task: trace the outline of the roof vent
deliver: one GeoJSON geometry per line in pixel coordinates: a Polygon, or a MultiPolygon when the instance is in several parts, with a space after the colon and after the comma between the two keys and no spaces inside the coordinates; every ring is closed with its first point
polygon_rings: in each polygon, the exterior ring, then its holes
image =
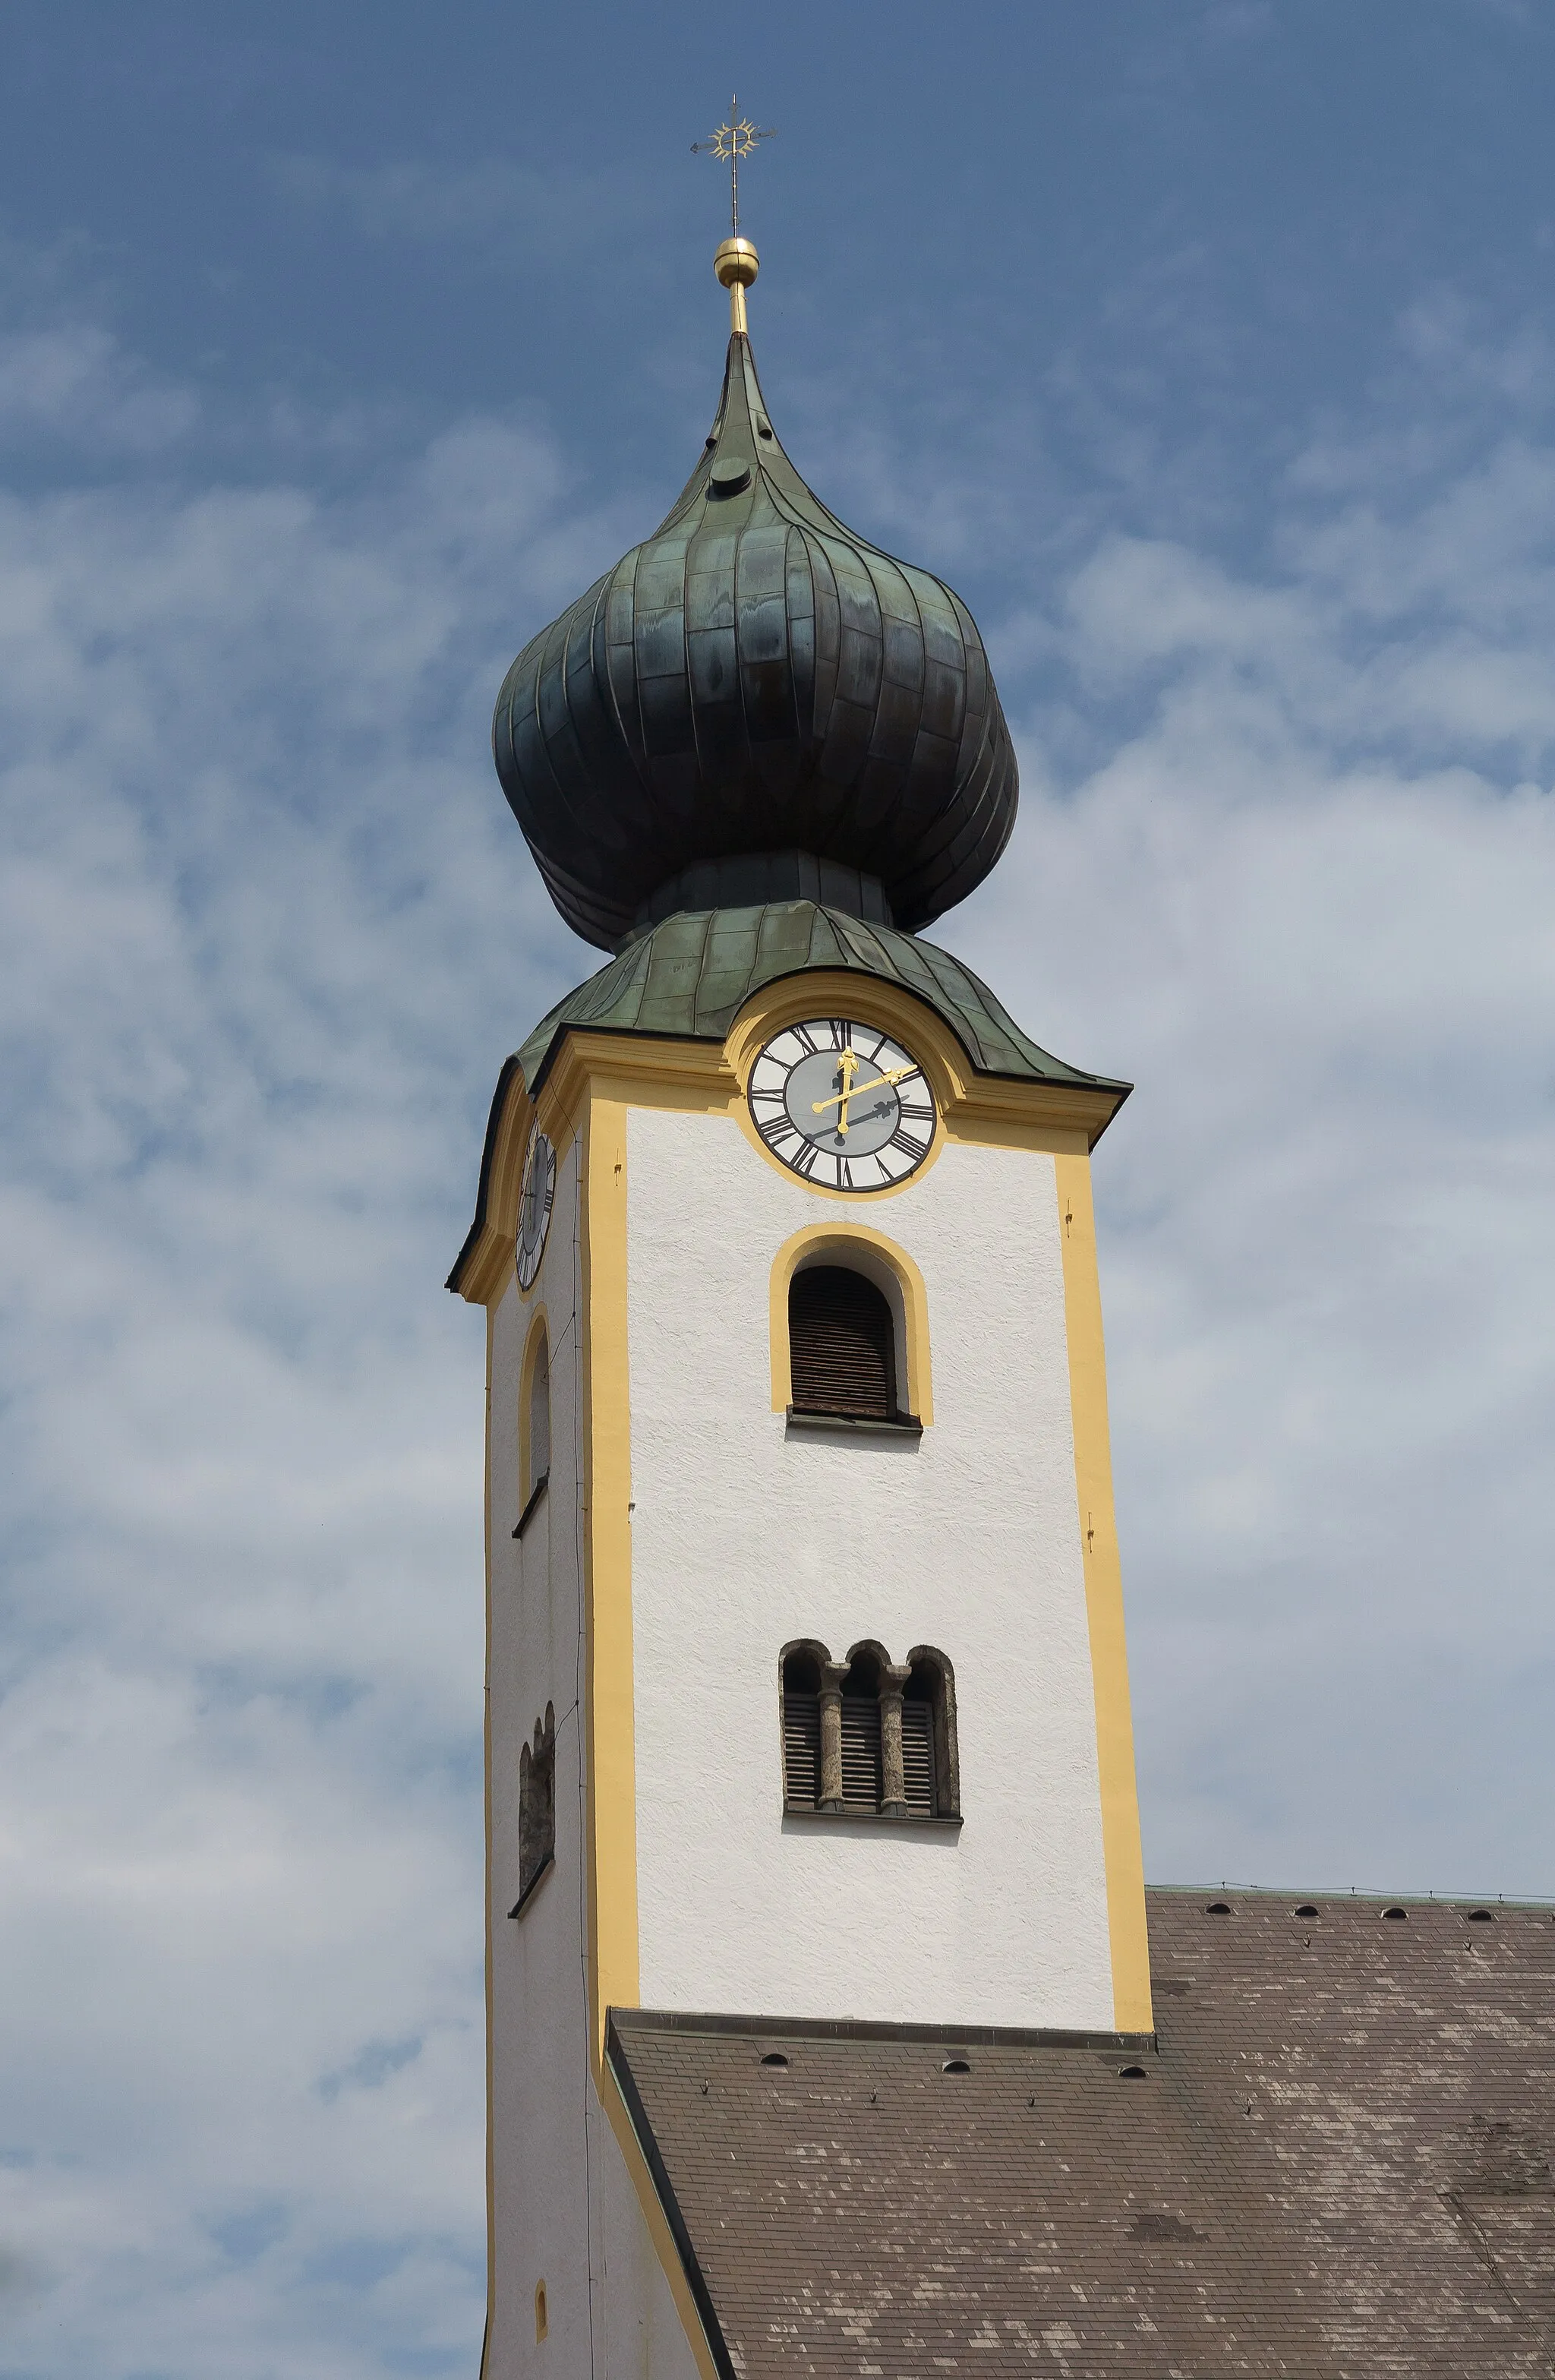
{"type": "Polygon", "coordinates": [[[1407,1914],[1406,1911],[1401,1906],[1391,1906],[1384,1910],[1383,1913],[1384,1919],[1401,1922],[1406,1920],[1407,1914]]]}
{"type": "Polygon", "coordinates": [[[1306,1919],[1310,1919],[1318,1916],[1318,1911],[1316,1905],[1308,1902],[1297,1905],[1294,1912],[1296,1916],[1306,1919]]]}
{"type": "Polygon", "coordinates": [[[1495,1922],[1493,1912],[1484,1908],[1477,1908],[1468,1912],[1468,1922],[1486,1923],[1495,1922]]]}
{"type": "Polygon", "coordinates": [[[969,2073],[971,2070],[969,2061],[964,2058],[952,2058],[943,2062],[942,2071],[948,2074],[961,2074],[969,2073]]]}
{"type": "Polygon", "coordinates": [[[1219,1916],[1231,1914],[1230,1905],[1222,1900],[1215,1900],[1207,1905],[1207,1913],[1219,1916]]]}
{"type": "Polygon", "coordinates": [[[760,2060],[762,2067],[786,2069],[790,2061],[785,2053],[774,2051],[764,2054],[760,2060]]]}
{"type": "Polygon", "coordinates": [[[1132,2064],[1119,2069],[1120,2079],[1147,2079],[1146,2070],[1142,2065],[1132,2064]]]}

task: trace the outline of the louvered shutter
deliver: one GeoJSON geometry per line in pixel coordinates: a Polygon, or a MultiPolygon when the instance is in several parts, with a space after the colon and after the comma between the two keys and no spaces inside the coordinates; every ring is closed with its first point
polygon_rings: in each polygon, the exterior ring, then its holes
{"type": "Polygon", "coordinates": [[[905,1804],[912,1816],[931,1817],[938,1814],[935,1786],[932,1707],[927,1701],[905,1700],[903,1704],[903,1755],[905,1804]]]}
{"type": "Polygon", "coordinates": [[[845,1268],[819,1266],[796,1273],[791,1285],[789,1305],[792,1399],[796,1410],[875,1419],[892,1419],[896,1412],[893,1330],[890,1308],[881,1290],[860,1274],[845,1268]]]}
{"type": "Polygon", "coordinates": [[[816,1807],[820,1798],[820,1694],[786,1690],[784,1695],[784,1796],[786,1803],[796,1807],[816,1807]]]}
{"type": "Polygon", "coordinates": [[[841,1744],[844,1802],[846,1807],[874,1811],[880,1808],[882,1784],[881,1767],[881,1713],[878,1699],[844,1695],[841,1705],[841,1744]]]}

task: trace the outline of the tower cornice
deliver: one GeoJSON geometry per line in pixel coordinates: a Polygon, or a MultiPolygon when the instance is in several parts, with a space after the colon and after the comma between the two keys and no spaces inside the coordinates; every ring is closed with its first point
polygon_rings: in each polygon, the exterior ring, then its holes
{"type": "MultiPolygon", "coordinates": [[[[808,966],[759,985],[718,1034],[652,1032],[553,1014],[531,1086],[524,1062],[538,1037],[504,1063],[490,1113],[476,1214],[446,1285],[471,1303],[485,1304],[504,1288],[511,1260],[524,1152],[537,1120],[564,1155],[593,1096],[633,1105],[728,1114],[765,1161],[769,1157],[750,1122],[744,1084],[754,1054],[771,1035],[800,1015],[864,1008],[881,1028],[909,1035],[931,1071],[947,1141],[1084,1155],[1092,1149],[1129,1094],[1130,1086],[1066,1068],[1052,1075],[996,1075],[975,1065],[942,1008],[901,982],[850,968],[808,966]]],[[[816,1185],[811,1195],[856,1215],[857,1202],[816,1185]]],[[[899,1187],[873,1194],[871,1208],[900,1196],[899,1187]]]]}

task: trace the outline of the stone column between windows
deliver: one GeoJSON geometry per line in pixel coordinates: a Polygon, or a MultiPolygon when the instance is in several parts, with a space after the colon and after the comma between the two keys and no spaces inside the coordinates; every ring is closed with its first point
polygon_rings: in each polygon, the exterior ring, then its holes
{"type": "Polygon", "coordinates": [[[880,1698],[881,1740],[882,1814],[905,1818],[907,1815],[903,1745],[903,1693],[911,1672],[906,1664],[882,1664],[880,1674],[880,1698]]]}
{"type": "Polygon", "coordinates": [[[847,1673],[847,1664],[830,1661],[821,1666],[820,1694],[820,1808],[828,1811],[841,1811],[844,1805],[841,1730],[842,1683],[847,1673]]]}

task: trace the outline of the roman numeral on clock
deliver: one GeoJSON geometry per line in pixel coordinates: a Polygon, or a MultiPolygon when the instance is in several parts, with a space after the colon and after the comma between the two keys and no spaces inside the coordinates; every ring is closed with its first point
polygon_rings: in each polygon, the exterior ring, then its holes
{"type": "Polygon", "coordinates": [[[918,1061],[887,1031],[845,1016],[811,1016],[785,1026],[753,1056],[746,1084],[745,1113],[778,1162],[811,1186],[850,1194],[869,1194],[903,1184],[930,1154],[939,1114],[932,1090],[918,1061]]]}

